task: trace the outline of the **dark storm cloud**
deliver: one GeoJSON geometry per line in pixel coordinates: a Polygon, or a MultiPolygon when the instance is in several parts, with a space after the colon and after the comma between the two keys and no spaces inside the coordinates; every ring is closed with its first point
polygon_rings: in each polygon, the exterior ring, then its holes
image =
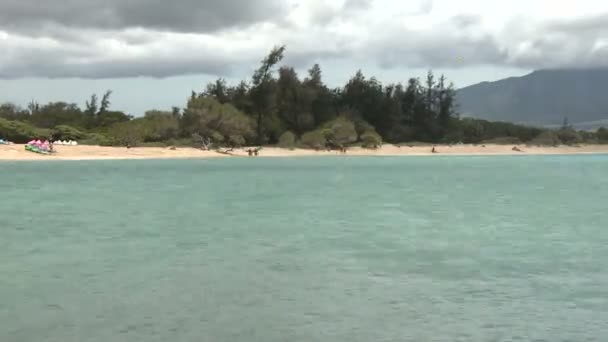
{"type": "Polygon", "coordinates": [[[29,29],[51,24],[78,28],[119,29],[136,27],[185,32],[207,32],[225,28],[245,26],[258,22],[280,17],[286,9],[282,0],[154,0],[10,0],[0,0],[0,27],[16,30],[29,29]]]}
{"type": "Polygon", "coordinates": [[[0,46],[5,53],[0,59],[0,78],[8,79],[27,77],[43,77],[54,78],[69,77],[92,78],[135,77],[139,76],[162,77],[192,74],[229,75],[233,66],[248,62],[246,50],[241,53],[233,53],[219,49],[216,42],[211,42],[188,35],[184,37],[178,34],[164,35],[152,32],[113,32],[108,39],[105,33],[91,31],[86,33],[90,41],[76,39],[62,40],[55,38],[36,38],[14,35],[7,38],[0,35],[0,46]]]}

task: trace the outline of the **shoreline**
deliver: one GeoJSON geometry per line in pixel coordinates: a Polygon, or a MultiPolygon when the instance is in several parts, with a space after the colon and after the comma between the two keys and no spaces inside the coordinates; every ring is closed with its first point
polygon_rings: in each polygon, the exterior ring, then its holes
{"type": "MultiPolygon", "coordinates": [[[[327,156],[382,156],[387,157],[410,156],[512,156],[535,155],[575,155],[608,154],[608,145],[584,145],[577,147],[568,146],[550,147],[530,147],[520,146],[521,152],[513,151],[513,145],[435,145],[438,153],[431,153],[432,146],[399,146],[387,144],[376,150],[372,150],[355,147],[351,148],[344,154],[334,151],[319,151],[303,149],[287,149],[275,147],[264,147],[261,151],[259,157],[304,157],[327,156]]],[[[137,147],[128,149],[124,147],[78,146],[55,146],[56,155],[42,155],[26,151],[23,144],[15,144],[13,145],[0,145],[0,161],[29,161],[62,160],[67,161],[112,160],[170,159],[203,159],[241,157],[248,157],[246,148],[237,149],[229,154],[224,154],[213,151],[205,151],[193,148],[185,147],[174,150],[162,147],[137,147]]]]}

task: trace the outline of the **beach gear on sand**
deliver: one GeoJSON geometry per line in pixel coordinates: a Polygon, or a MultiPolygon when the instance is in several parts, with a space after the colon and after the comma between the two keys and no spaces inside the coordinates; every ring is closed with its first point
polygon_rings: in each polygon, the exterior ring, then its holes
{"type": "Polygon", "coordinates": [[[79,144],[75,141],[69,140],[62,141],[64,140],[57,140],[59,141],[55,141],[54,144],[60,146],[76,146],[79,144]]]}
{"type": "Polygon", "coordinates": [[[25,145],[25,150],[28,151],[35,153],[42,154],[50,154],[50,145],[48,141],[42,142],[39,140],[34,140],[29,142],[29,143],[25,145]]]}
{"type": "Polygon", "coordinates": [[[51,153],[47,150],[44,150],[37,146],[33,145],[26,145],[25,148],[25,150],[35,153],[42,154],[49,154],[51,153]]]}

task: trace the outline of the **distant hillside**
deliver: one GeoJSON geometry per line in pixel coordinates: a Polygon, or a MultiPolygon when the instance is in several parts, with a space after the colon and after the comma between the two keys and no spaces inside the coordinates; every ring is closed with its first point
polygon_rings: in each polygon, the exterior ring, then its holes
{"type": "Polygon", "coordinates": [[[546,70],[536,71],[526,76],[510,78],[494,82],[485,82],[457,90],[457,95],[460,113],[464,116],[500,121],[506,121],[536,125],[548,126],[561,124],[566,116],[574,126],[589,129],[608,122],[608,68],[603,69],[557,70],[546,70]]]}

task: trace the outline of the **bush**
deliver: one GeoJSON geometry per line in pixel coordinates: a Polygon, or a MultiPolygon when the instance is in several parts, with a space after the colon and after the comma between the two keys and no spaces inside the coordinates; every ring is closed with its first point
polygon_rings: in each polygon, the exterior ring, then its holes
{"type": "Polygon", "coordinates": [[[221,145],[227,142],[232,145],[243,145],[247,139],[255,136],[254,127],[254,123],[251,118],[230,104],[223,104],[211,97],[198,97],[190,100],[182,118],[182,127],[185,134],[198,134],[203,137],[210,139],[217,145],[221,145]]]}
{"type": "Polygon", "coordinates": [[[373,126],[364,120],[360,118],[355,118],[354,117],[353,122],[355,126],[355,129],[358,135],[361,136],[365,133],[369,131],[375,131],[375,130],[374,126],[373,126]]]}
{"type": "Polygon", "coordinates": [[[490,139],[482,141],[482,144],[486,144],[491,145],[491,144],[498,145],[518,145],[522,144],[522,142],[519,138],[515,137],[498,137],[496,138],[490,139]]]}
{"type": "Polygon", "coordinates": [[[323,126],[327,141],[344,146],[356,142],[358,138],[357,132],[354,123],[348,119],[344,117],[339,117],[327,123],[323,126]]]}
{"type": "Polygon", "coordinates": [[[246,141],[245,137],[244,137],[241,135],[237,134],[233,134],[233,135],[228,136],[228,143],[233,147],[239,147],[245,145],[246,141]]]}
{"type": "Polygon", "coordinates": [[[305,147],[312,148],[317,150],[324,149],[327,141],[322,131],[323,130],[317,130],[303,134],[301,138],[301,142],[305,147]]]}
{"type": "Polygon", "coordinates": [[[71,126],[65,125],[59,125],[54,128],[53,133],[53,138],[61,140],[73,140],[78,141],[85,138],[86,133],[79,130],[71,126]]]}
{"type": "Polygon", "coordinates": [[[378,133],[373,130],[368,130],[361,135],[362,146],[365,148],[376,149],[382,146],[382,139],[380,135],[378,133]]]}
{"type": "Polygon", "coordinates": [[[462,142],[468,139],[466,139],[462,130],[458,129],[458,130],[453,131],[446,134],[440,141],[443,144],[448,144],[448,145],[461,143],[462,142]]]}
{"type": "Polygon", "coordinates": [[[608,129],[602,127],[598,129],[596,133],[597,139],[599,143],[608,143],[608,129]]]}
{"type": "Polygon", "coordinates": [[[557,131],[557,135],[559,139],[563,144],[570,145],[574,145],[583,142],[583,140],[580,134],[575,130],[571,128],[564,128],[557,131]]]}
{"type": "Polygon", "coordinates": [[[193,138],[183,138],[179,139],[170,139],[167,141],[167,145],[169,146],[184,147],[193,147],[194,145],[192,139],[193,138]]]}
{"type": "Polygon", "coordinates": [[[114,124],[108,131],[108,135],[113,145],[118,146],[136,146],[140,143],[145,142],[146,132],[144,125],[142,123],[143,119],[137,119],[131,121],[114,124]]]}
{"type": "Polygon", "coordinates": [[[561,142],[557,134],[553,131],[545,131],[529,142],[529,145],[546,146],[556,146],[560,145],[561,142]]]}
{"type": "Polygon", "coordinates": [[[279,147],[291,149],[293,149],[295,145],[296,141],[296,137],[292,132],[288,131],[287,131],[281,135],[278,142],[279,147]]]}
{"type": "Polygon", "coordinates": [[[173,116],[171,112],[166,112],[153,110],[146,113],[143,119],[137,119],[133,120],[141,126],[140,129],[143,133],[143,138],[144,142],[162,142],[177,137],[179,133],[179,121],[173,116]]]}
{"type": "Polygon", "coordinates": [[[92,134],[87,134],[85,138],[79,141],[80,146],[81,145],[102,146],[112,146],[114,145],[114,141],[110,138],[103,134],[97,133],[90,133],[92,134]]]}
{"type": "Polygon", "coordinates": [[[26,143],[32,139],[36,138],[41,139],[46,139],[51,137],[51,130],[47,129],[43,129],[32,126],[27,123],[19,121],[12,121],[0,118],[0,137],[9,141],[16,143],[26,143]]]}

